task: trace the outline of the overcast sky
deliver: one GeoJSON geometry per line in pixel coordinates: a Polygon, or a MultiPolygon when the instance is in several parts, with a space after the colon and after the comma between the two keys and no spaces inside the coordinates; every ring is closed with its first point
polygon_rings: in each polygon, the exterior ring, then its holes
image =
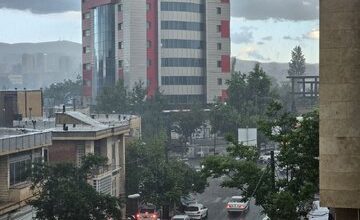
{"type": "MultiPolygon", "coordinates": [[[[231,22],[232,56],[248,60],[255,60],[263,62],[289,62],[291,49],[297,45],[301,45],[308,63],[318,63],[319,51],[319,0],[231,0],[231,13],[232,17],[231,22]]],[[[35,42],[65,40],[73,41],[81,43],[81,25],[80,0],[0,0],[0,27],[2,27],[0,34],[0,42],[10,43],[27,42],[35,42]]]]}

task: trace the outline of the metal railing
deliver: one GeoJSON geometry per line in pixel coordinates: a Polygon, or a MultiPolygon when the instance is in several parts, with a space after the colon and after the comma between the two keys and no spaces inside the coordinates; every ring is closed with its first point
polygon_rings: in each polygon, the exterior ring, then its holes
{"type": "Polygon", "coordinates": [[[0,138],[0,154],[4,154],[21,151],[28,149],[36,148],[37,147],[48,146],[52,144],[52,136],[50,130],[49,132],[33,133],[27,134],[23,134],[16,136],[10,137],[0,138]]]}

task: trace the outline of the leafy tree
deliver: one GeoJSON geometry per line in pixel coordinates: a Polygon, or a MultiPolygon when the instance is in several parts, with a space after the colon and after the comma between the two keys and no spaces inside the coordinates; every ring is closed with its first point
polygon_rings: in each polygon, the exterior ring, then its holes
{"type": "Polygon", "coordinates": [[[124,85],[123,81],[119,80],[116,84],[115,86],[110,86],[104,87],[100,93],[97,98],[97,111],[104,113],[125,113],[128,111],[129,107],[128,94],[125,86],[124,85]]]}
{"type": "Polygon", "coordinates": [[[160,136],[147,143],[141,142],[143,141],[134,142],[127,149],[127,153],[126,157],[127,161],[127,170],[131,170],[131,172],[126,172],[126,189],[129,194],[136,193],[140,193],[142,201],[156,204],[158,207],[163,206],[168,206],[173,207],[173,205],[179,203],[180,196],[185,195],[191,192],[201,192],[204,190],[207,180],[198,173],[182,162],[174,160],[170,163],[166,162],[165,155],[165,136],[160,136]]]}
{"type": "Polygon", "coordinates": [[[289,76],[301,76],[305,74],[305,58],[302,52],[302,50],[300,46],[297,46],[292,50],[291,55],[292,53],[292,58],[290,62],[289,63],[289,68],[288,72],[289,76]]]}
{"type": "Polygon", "coordinates": [[[240,123],[240,116],[235,108],[228,104],[220,103],[216,103],[216,104],[212,106],[209,116],[209,119],[212,130],[211,131],[213,134],[218,133],[222,135],[232,134],[230,135],[235,136],[240,123]]]}
{"type": "Polygon", "coordinates": [[[52,105],[58,105],[65,104],[71,100],[71,99],[82,95],[82,81],[81,76],[78,76],[76,80],[74,81],[73,81],[69,79],[59,83],[54,83],[52,84],[48,87],[44,89],[44,98],[49,100],[50,101],[52,105]]]}
{"type": "Polygon", "coordinates": [[[62,220],[93,219],[105,219],[112,218],[117,219],[121,218],[120,206],[121,204],[119,199],[115,197],[97,192],[92,186],[88,184],[88,179],[92,177],[94,170],[101,166],[105,165],[106,159],[92,155],[84,157],[82,165],[79,168],[72,164],[57,164],[53,165],[45,164],[35,164],[32,173],[32,189],[37,196],[36,198],[28,203],[36,208],[36,219],[45,220],[53,220],[57,219],[62,220]]]}
{"type": "Polygon", "coordinates": [[[184,141],[184,145],[186,148],[186,142],[192,142],[192,135],[196,130],[197,129],[204,125],[205,117],[205,115],[203,111],[200,106],[195,105],[195,106],[190,109],[190,111],[181,111],[177,113],[173,116],[173,131],[174,131],[182,136],[184,141]]]}
{"type": "Polygon", "coordinates": [[[319,174],[318,170],[319,166],[317,158],[319,153],[319,116],[317,111],[311,112],[303,115],[299,118],[292,114],[284,111],[279,103],[273,102],[270,106],[265,118],[260,124],[261,131],[271,140],[275,141],[278,145],[280,149],[280,153],[277,157],[276,166],[282,169],[286,170],[286,175],[277,177],[275,183],[275,188],[272,188],[273,183],[273,179],[268,166],[265,169],[257,164],[258,155],[256,149],[238,143],[233,139],[228,139],[230,143],[227,156],[212,156],[205,159],[204,163],[205,167],[204,174],[209,177],[211,176],[215,177],[225,175],[229,178],[221,184],[226,187],[232,187],[240,189],[245,197],[249,198],[255,197],[256,203],[264,208],[264,212],[272,219],[277,220],[294,219],[298,219],[306,214],[309,210],[314,194],[318,192],[319,178],[319,174]]]}
{"type": "Polygon", "coordinates": [[[227,81],[229,98],[225,104],[217,103],[211,107],[210,122],[213,129],[213,133],[219,132],[223,134],[230,133],[236,136],[237,128],[241,127],[252,126],[257,127],[257,121],[265,115],[266,108],[272,99],[277,97],[276,91],[272,89],[271,80],[263,70],[258,63],[252,68],[254,69],[247,74],[234,71],[230,80],[227,81]]]}

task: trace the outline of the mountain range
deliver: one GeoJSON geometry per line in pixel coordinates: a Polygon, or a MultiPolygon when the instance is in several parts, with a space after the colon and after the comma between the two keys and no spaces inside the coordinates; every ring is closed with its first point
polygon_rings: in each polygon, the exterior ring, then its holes
{"type": "MultiPolygon", "coordinates": [[[[0,43],[0,75],[5,73],[14,74],[13,67],[22,63],[22,54],[32,54],[43,53],[47,54],[47,60],[48,70],[57,73],[63,72],[59,68],[59,61],[60,57],[68,57],[71,61],[70,75],[68,74],[57,74],[53,81],[46,80],[46,82],[41,83],[45,86],[56,81],[61,81],[67,78],[73,78],[82,73],[81,72],[82,45],[78,43],[67,41],[55,41],[51,42],[31,43],[20,43],[14,44],[0,43]]],[[[268,62],[270,63],[260,63],[265,72],[270,76],[280,82],[285,81],[286,79],[288,68],[288,63],[268,62]]],[[[241,60],[237,59],[235,69],[244,73],[251,71],[257,61],[241,60]]],[[[319,64],[306,64],[306,75],[319,75],[319,64]]]]}

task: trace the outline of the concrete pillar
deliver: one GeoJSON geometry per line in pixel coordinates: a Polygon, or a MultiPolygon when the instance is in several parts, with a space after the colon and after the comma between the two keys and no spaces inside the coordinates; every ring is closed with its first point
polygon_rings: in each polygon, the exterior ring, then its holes
{"type": "Polygon", "coordinates": [[[337,220],[347,220],[358,219],[358,210],[360,207],[360,12],[360,0],[320,0],[320,195],[321,205],[336,208],[337,216],[337,220]]]}

